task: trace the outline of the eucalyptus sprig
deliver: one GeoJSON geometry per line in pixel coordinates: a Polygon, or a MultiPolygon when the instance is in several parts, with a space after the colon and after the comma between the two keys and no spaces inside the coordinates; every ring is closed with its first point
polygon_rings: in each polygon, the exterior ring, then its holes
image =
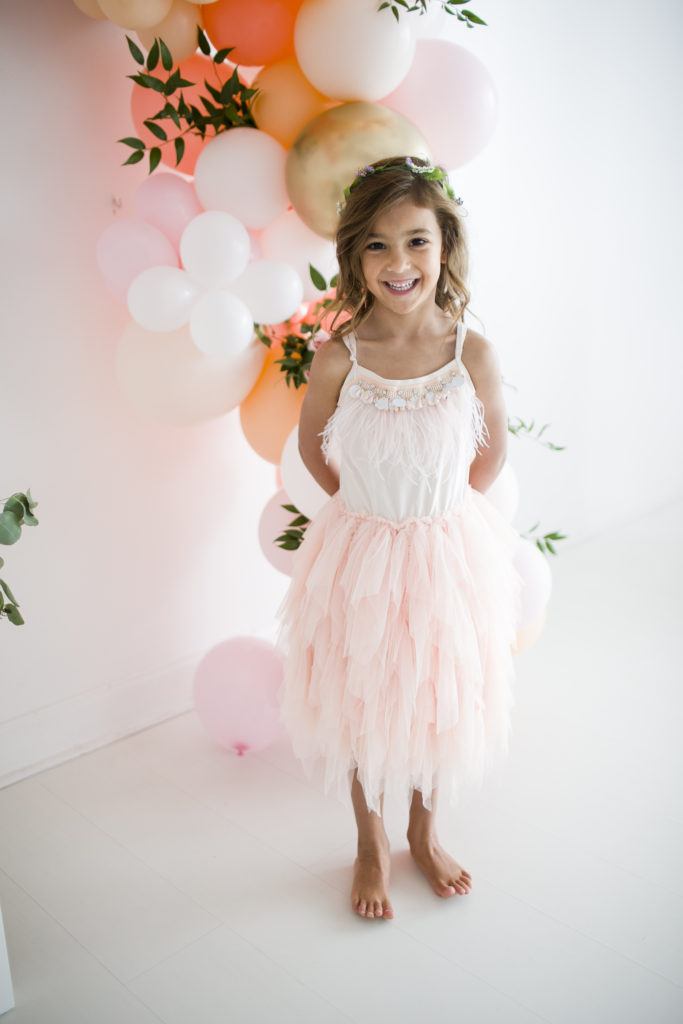
{"type": "Polygon", "coordinates": [[[417,11],[421,15],[426,14],[430,3],[439,3],[446,13],[454,16],[460,21],[466,24],[469,29],[477,25],[484,25],[488,24],[472,11],[466,9],[462,10],[467,0],[420,0],[410,3],[406,0],[386,0],[379,5],[378,10],[390,8],[398,22],[400,18],[400,13],[412,13],[417,11]]]}
{"type": "MultiPolygon", "coordinates": [[[[234,69],[229,79],[222,83],[216,67],[223,64],[233,47],[219,49],[212,57],[216,85],[203,80],[207,95],[199,95],[199,101],[204,109],[186,101],[183,90],[197,84],[182,77],[179,67],[173,70],[174,60],[168,47],[160,37],[155,40],[145,60],[144,54],[131,38],[125,36],[133,59],[145,70],[128,77],[141,87],[158,93],[163,105],[159,112],[142,122],[159,143],[150,147],[138,137],[125,137],[117,141],[134,150],[123,164],[134,164],[143,160],[146,151],[149,155],[149,174],[155,170],[161,159],[162,147],[174,143],[176,167],[184,156],[186,135],[195,134],[204,139],[208,133],[218,134],[234,127],[256,127],[251,112],[251,105],[258,90],[246,87],[239,78],[238,69],[234,69]],[[178,132],[169,138],[169,130],[159,122],[172,122],[178,132]],[[160,63],[167,76],[153,75],[160,63]]],[[[211,56],[211,46],[202,29],[197,26],[197,40],[201,53],[211,56]]]]}
{"type": "MultiPolygon", "coordinates": [[[[315,351],[313,341],[321,315],[332,305],[332,298],[326,297],[318,301],[302,322],[297,322],[298,330],[290,330],[283,336],[276,336],[283,348],[283,358],[274,361],[285,375],[286,384],[299,388],[307,382],[308,375],[315,351]]],[[[336,286],[337,280],[336,274],[328,283],[322,274],[309,263],[309,274],[316,289],[325,293],[336,286]]],[[[265,325],[255,325],[257,337],[270,348],[274,337],[265,325]]]]}
{"type": "Polygon", "coordinates": [[[532,536],[538,527],[540,523],[538,522],[526,532],[520,535],[524,538],[535,542],[536,546],[544,553],[548,552],[554,555],[557,554],[552,542],[557,542],[565,539],[568,537],[556,531],[545,534],[541,537],[532,536]]]}
{"type": "Polygon", "coordinates": [[[520,417],[515,417],[516,423],[510,417],[508,420],[508,431],[518,438],[525,436],[552,450],[557,451],[565,450],[565,446],[558,446],[547,440],[541,440],[541,436],[550,424],[545,424],[539,429],[535,438],[532,434],[535,424],[533,418],[528,425],[520,417]]]}
{"type": "Polygon", "coordinates": [[[280,506],[284,509],[295,514],[295,518],[290,522],[284,532],[280,536],[275,539],[275,543],[282,548],[286,550],[295,550],[299,548],[304,538],[305,532],[311,521],[299,511],[297,507],[291,504],[280,506]]]}
{"type": "MultiPolygon", "coordinates": [[[[26,493],[16,492],[5,501],[2,513],[0,513],[0,544],[11,545],[17,542],[20,538],[22,525],[34,526],[39,524],[32,511],[38,504],[32,499],[29,488],[26,493]]],[[[15,625],[24,624],[24,620],[20,612],[18,603],[9,586],[4,580],[0,579],[0,617],[5,616],[15,625]]],[[[0,569],[4,564],[4,559],[0,558],[0,569]]]]}

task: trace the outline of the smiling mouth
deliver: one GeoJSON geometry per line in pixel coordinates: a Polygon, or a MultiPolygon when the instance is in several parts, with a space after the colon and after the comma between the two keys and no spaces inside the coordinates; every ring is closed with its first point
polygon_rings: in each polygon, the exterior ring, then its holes
{"type": "Polygon", "coordinates": [[[383,284],[392,292],[396,294],[404,294],[412,290],[417,284],[419,279],[412,279],[407,281],[398,281],[394,282],[384,281],[383,284]]]}

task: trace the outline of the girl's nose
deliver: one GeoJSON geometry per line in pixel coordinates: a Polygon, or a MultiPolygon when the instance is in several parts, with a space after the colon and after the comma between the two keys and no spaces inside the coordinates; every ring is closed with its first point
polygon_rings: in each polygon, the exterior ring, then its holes
{"type": "Polygon", "coordinates": [[[410,263],[409,254],[401,250],[396,251],[389,251],[388,256],[388,269],[394,271],[402,270],[410,263]]]}

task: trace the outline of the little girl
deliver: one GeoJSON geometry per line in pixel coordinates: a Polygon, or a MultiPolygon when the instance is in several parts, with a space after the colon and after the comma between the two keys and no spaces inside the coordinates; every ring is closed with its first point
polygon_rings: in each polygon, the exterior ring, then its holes
{"type": "Polygon", "coordinates": [[[282,609],[280,641],[286,654],[282,712],[296,752],[309,770],[319,757],[325,761],[325,785],[347,801],[349,786],[358,829],[358,850],[351,896],[353,909],[364,918],[394,917],[389,895],[389,845],[382,819],[384,791],[397,790],[410,801],[408,839],[412,855],[437,894],[444,897],[471,891],[471,875],[437,843],[434,821],[437,784],[453,805],[465,786],[478,785],[507,754],[513,675],[511,648],[515,638],[520,579],[512,562],[519,535],[483,495],[497,477],[506,457],[507,425],[498,359],[492,344],[463,324],[467,304],[465,239],[456,199],[443,171],[415,158],[395,157],[364,168],[346,190],[337,236],[338,278],[337,307],[351,317],[314,355],[299,427],[299,448],[306,467],[331,497],[308,527],[282,609]]]}

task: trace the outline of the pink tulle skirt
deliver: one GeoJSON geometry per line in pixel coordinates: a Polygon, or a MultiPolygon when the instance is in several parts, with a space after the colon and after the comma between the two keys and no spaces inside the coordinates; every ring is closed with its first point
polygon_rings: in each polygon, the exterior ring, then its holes
{"type": "Polygon", "coordinates": [[[338,493],[329,500],[311,524],[297,556],[291,585],[279,610],[280,624],[279,645],[286,655],[281,712],[295,752],[309,772],[322,759],[325,787],[348,804],[351,778],[356,768],[369,807],[379,813],[381,793],[396,791],[408,797],[414,788],[421,791],[425,807],[430,807],[434,787],[454,805],[465,790],[477,788],[508,754],[514,673],[511,649],[516,635],[521,579],[512,562],[520,536],[485,497],[468,486],[461,507],[440,517],[395,521],[348,511],[338,493]]]}

